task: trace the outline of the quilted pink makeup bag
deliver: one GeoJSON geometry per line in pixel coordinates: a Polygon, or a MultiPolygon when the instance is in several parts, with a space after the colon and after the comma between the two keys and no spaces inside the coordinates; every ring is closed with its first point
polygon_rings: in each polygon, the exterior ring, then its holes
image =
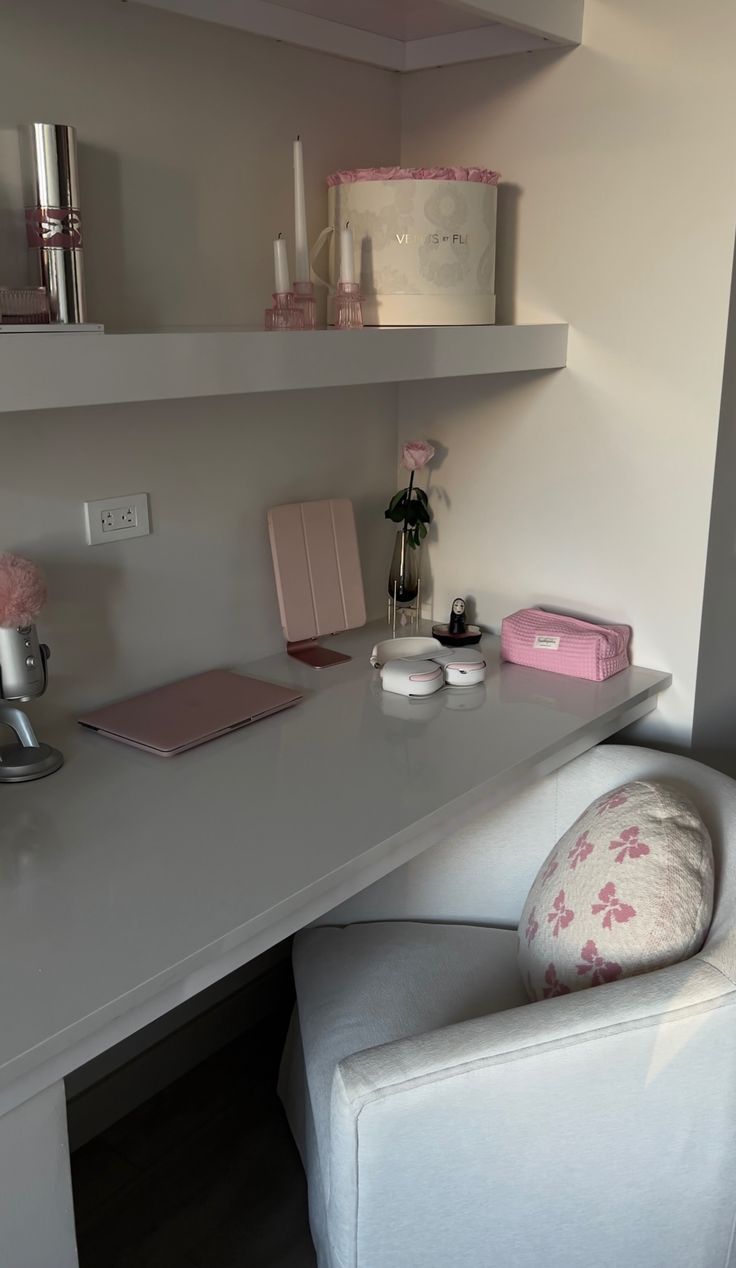
{"type": "Polygon", "coordinates": [[[624,625],[599,625],[535,608],[526,608],[503,619],[501,634],[501,654],[503,659],[517,664],[601,682],[629,666],[628,647],[631,635],[631,627],[624,625]]]}

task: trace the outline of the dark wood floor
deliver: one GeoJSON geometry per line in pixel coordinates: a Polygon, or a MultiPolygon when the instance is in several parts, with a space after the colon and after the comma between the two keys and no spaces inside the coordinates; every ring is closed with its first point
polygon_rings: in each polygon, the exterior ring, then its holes
{"type": "Polygon", "coordinates": [[[76,1152],[71,1158],[81,1268],[315,1268],[316,1262],[308,1230],[305,1184],[301,1165],[275,1092],[278,1056],[283,1036],[282,1018],[233,1043],[76,1152]]]}

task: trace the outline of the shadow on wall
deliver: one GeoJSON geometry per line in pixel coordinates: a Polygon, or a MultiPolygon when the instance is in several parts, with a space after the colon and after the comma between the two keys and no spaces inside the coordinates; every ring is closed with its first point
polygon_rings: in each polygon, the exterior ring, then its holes
{"type": "Polygon", "coordinates": [[[19,286],[29,286],[31,273],[25,240],[18,132],[16,127],[0,127],[0,285],[19,286]]]}
{"type": "Polygon", "coordinates": [[[522,191],[520,186],[510,183],[500,182],[498,189],[496,268],[496,324],[509,325],[516,322],[516,303],[518,272],[518,253],[520,206],[522,191]]]}
{"type": "MultiPolygon", "coordinates": [[[[91,678],[103,685],[107,675],[118,660],[119,648],[112,617],[115,596],[123,587],[124,579],[120,568],[96,561],[74,562],[48,552],[43,559],[50,598],[41,618],[43,627],[53,630],[51,653],[50,676],[54,685],[54,699],[61,695],[69,699],[78,698],[89,685],[91,678]]],[[[33,556],[34,550],[19,549],[18,553],[33,556]]],[[[39,715],[43,716],[44,706],[39,701],[39,715]]]]}
{"type": "MultiPolygon", "coordinates": [[[[447,488],[437,481],[437,475],[446,460],[449,451],[443,443],[433,437],[426,437],[434,449],[434,456],[428,470],[427,492],[429,497],[432,519],[422,553],[421,567],[422,607],[426,614],[428,604],[433,608],[434,580],[430,547],[437,544],[439,540],[437,517],[438,508],[451,509],[451,500],[447,488]]],[[[433,610],[433,619],[444,619],[433,610]]]]}
{"type": "Polygon", "coordinates": [[[108,324],[113,320],[120,322],[128,304],[128,291],[131,286],[122,215],[122,187],[119,156],[112,151],[80,142],[78,146],[79,177],[82,205],[88,319],[108,324]],[[85,197],[85,190],[94,191],[94,197],[85,197]]]}
{"type": "MultiPolygon", "coordinates": [[[[120,328],[159,327],[174,324],[197,324],[200,305],[187,261],[193,249],[205,257],[194,183],[174,168],[126,157],[124,174],[119,153],[79,141],[78,148],[88,319],[120,328]],[[161,288],[160,277],[166,277],[165,289],[161,288]],[[155,207],[155,221],[150,208],[155,207]]],[[[23,197],[17,127],[1,127],[0,132],[0,285],[26,286],[34,283],[24,232],[23,197]]],[[[206,316],[216,322],[219,314],[214,310],[206,316]]]]}
{"type": "Polygon", "coordinates": [[[177,168],[126,155],[124,172],[120,155],[110,149],[79,143],[80,185],[83,217],[88,311],[91,319],[124,329],[159,328],[169,325],[197,325],[199,303],[188,260],[208,254],[200,233],[195,180],[185,177],[177,168]]]}
{"type": "Polygon", "coordinates": [[[732,278],[731,298],[724,366],[720,418],[710,523],[700,639],[698,671],[693,722],[693,754],[731,776],[736,778],[736,677],[733,654],[733,632],[736,619],[736,558],[734,547],[736,532],[736,513],[733,490],[736,473],[736,332],[736,255],[735,251],[732,278]]]}

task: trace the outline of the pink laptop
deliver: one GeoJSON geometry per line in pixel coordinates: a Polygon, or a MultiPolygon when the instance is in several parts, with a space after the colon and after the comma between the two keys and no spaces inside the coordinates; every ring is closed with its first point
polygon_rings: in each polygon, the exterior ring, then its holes
{"type": "Polygon", "coordinates": [[[150,691],[80,716],[79,723],[104,735],[160,756],[173,756],[294,705],[303,698],[298,691],[217,668],[150,691]]]}

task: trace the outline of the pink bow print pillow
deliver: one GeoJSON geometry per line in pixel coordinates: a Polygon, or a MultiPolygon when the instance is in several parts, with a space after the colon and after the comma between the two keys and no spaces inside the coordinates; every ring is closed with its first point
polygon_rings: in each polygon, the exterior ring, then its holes
{"type": "Polygon", "coordinates": [[[595,801],[564,835],[547,857],[529,892],[518,929],[520,970],[531,1000],[548,998],[661,968],[688,958],[702,947],[712,916],[714,867],[710,835],[694,806],[681,793],[661,783],[635,782],[616,789],[595,801]]]}

